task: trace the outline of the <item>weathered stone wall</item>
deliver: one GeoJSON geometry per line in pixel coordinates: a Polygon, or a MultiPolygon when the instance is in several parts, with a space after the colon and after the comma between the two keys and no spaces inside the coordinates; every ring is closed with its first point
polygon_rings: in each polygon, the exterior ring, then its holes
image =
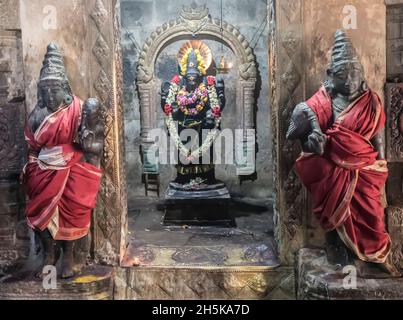
{"type": "MultiPolygon", "coordinates": [[[[182,0],[166,2],[155,0],[145,1],[130,0],[122,2],[122,42],[124,53],[124,90],[126,153],[128,180],[129,207],[133,207],[137,197],[144,196],[144,187],[141,181],[141,162],[139,150],[140,140],[140,115],[138,94],[135,85],[138,54],[138,49],[142,47],[147,37],[158,27],[170,20],[178,17],[183,5],[190,5],[189,1],[182,0]]],[[[254,51],[258,64],[259,76],[257,110],[257,136],[259,147],[257,155],[257,180],[253,182],[246,181],[240,187],[236,173],[235,166],[218,166],[217,171],[217,177],[226,182],[230,190],[233,194],[258,198],[269,198],[272,194],[271,152],[270,124],[267,120],[270,113],[267,82],[268,71],[267,66],[267,35],[264,31],[266,24],[266,1],[238,1],[223,0],[223,20],[236,26],[251,44],[252,47],[256,45],[254,51]]],[[[163,50],[156,63],[156,78],[160,81],[169,81],[177,71],[177,53],[184,40],[173,44],[163,50]]],[[[223,128],[232,128],[235,123],[236,73],[237,67],[235,63],[232,71],[226,75],[222,75],[226,84],[227,105],[223,115],[223,128]]],[[[213,56],[216,61],[224,54],[227,60],[234,62],[234,56],[228,48],[215,41],[207,40],[206,42],[212,50],[213,56]]],[[[206,4],[213,18],[221,18],[220,7],[220,1],[197,1],[198,5],[206,4]]],[[[162,186],[163,191],[175,174],[173,166],[163,166],[161,170],[162,186]]],[[[163,128],[163,115],[158,105],[157,110],[157,116],[160,127],[163,128]]],[[[155,92],[158,104],[160,102],[158,92],[155,92]]]]}
{"type": "Polygon", "coordinates": [[[19,5],[19,0],[1,0],[0,3],[0,29],[5,30],[19,30],[20,28],[19,5]]]}
{"type": "Polygon", "coordinates": [[[23,127],[25,118],[24,91],[22,60],[21,34],[19,27],[18,2],[1,0],[0,5],[0,275],[9,268],[22,261],[28,256],[30,245],[29,236],[24,213],[24,195],[20,187],[18,178],[25,161],[25,153],[23,127]]]}
{"type": "Polygon", "coordinates": [[[82,99],[86,99],[89,93],[88,76],[88,56],[86,53],[86,43],[85,43],[87,31],[85,21],[85,2],[81,1],[57,1],[39,0],[34,2],[27,0],[20,0],[20,6],[22,37],[24,60],[24,67],[27,103],[27,112],[32,111],[36,104],[37,84],[42,63],[47,46],[51,42],[56,42],[63,53],[67,72],[71,83],[74,94],[78,96],[82,99]]]}
{"type": "Polygon", "coordinates": [[[396,81],[403,82],[403,21],[403,0],[385,0],[387,7],[387,72],[388,80],[392,82],[396,81]]]}

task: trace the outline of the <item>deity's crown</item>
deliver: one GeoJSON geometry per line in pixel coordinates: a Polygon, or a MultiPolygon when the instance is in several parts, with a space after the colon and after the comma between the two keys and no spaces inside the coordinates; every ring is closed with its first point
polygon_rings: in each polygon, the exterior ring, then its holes
{"type": "Polygon", "coordinates": [[[187,74],[191,73],[195,73],[201,75],[206,75],[206,69],[205,64],[203,58],[198,49],[189,48],[186,52],[181,61],[181,75],[184,76],[187,74]]]}
{"type": "Polygon", "coordinates": [[[50,80],[54,80],[62,82],[69,82],[66,73],[63,57],[56,44],[54,43],[50,43],[47,48],[47,52],[44,59],[42,69],[41,69],[39,82],[50,80]]]}
{"type": "Polygon", "coordinates": [[[342,66],[346,64],[351,64],[360,63],[357,53],[351,41],[343,30],[336,30],[334,37],[334,43],[331,60],[330,69],[334,71],[338,70],[342,66]]]}

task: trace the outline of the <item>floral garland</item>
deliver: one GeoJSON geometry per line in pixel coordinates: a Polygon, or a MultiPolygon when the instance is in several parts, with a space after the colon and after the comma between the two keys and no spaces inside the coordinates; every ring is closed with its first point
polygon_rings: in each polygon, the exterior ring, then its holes
{"type": "MultiPolygon", "coordinates": [[[[172,104],[177,100],[180,110],[186,114],[185,109],[188,110],[185,105],[191,100],[177,98],[180,92],[180,85],[181,77],[176,76],[172,79],[168,97],[167,95],[166,103],[164,107],[164,111],[167,117],[165,122],[169,132],[181,154],[191,160],[202,156],[209,150],[216,139],[219,133],[218,129],[221,122],[221,109],[219,104],[217,92],[215,87],[216,81],[215,77],[211,76],[207,77],[207,96],[202,100],[204,103],[203,107],[208,100],[210,100],[211,110],[215,120],[215,128],[209,132],[206,139],[203,143],[202,146],[192,152],[187,148],[185,147],[180,138],[172,115],[173,109],[172,104]],[[186,108],[182,110],[181,106],[186,108]]],[[[202,92],[202,86],[199,86],[199,92],[194,93],[195,96],[200,96],[200,92],[202,92]]],[[[195,99],[192,95],[190,99],[195,99]]]]}
{"type": "Polygon", "coordinates": [[[208,90],[203,83],[192,93],[187,92],[185,87],[182,88],[177,95],[177,103],[181,111],[186,115],[196,115],[203,110],[208,100],[208,90]],[[197,106],[194,108],[189,108],[186,106],[192,105],[197,103],[197,106]]]}

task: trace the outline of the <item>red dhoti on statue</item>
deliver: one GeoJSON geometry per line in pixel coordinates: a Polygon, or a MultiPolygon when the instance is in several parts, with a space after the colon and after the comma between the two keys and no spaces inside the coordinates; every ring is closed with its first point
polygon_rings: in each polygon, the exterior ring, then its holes
{"type": "Polygon", "coordinates": [[[29,200],[26,210],[29,226],[34,229],[43,231],[47,228],[55,240],[75,240],[86,236],[89,230],[92,210],[96,205],[96,199],[99,188],[102,170],[81,160],[83,155],[75,141],[81,123],[81,101],[75,96],[72,104],[55,112],[47,117],[34,134],[27,125],[25,129],[25,136],[30,148],[28,163],[23,171],[25,178],[29,200]]]}
{"type": "Polygon", "coordinates": [[[369,90],[355,101],[333,122],[332,101],[325,88],[321,88],[306,104],[315,112],[322,130],[327,137],[327,142],[324,155],[303,154],[296,162],[296,172],[312,196],[313,212],[319,218],[321,226],[328,232],[336,230],[343,241],[360,259],[369,262],[384,263],[390,251],[391,241],[385,227],[384,216],[384,208],[382,204],[382,193],[388,174],[386,161],[377,161],[377,153],[370,141],[383,127],[385,123],[385,116],[382,104],[377,94],[369,90]]]}

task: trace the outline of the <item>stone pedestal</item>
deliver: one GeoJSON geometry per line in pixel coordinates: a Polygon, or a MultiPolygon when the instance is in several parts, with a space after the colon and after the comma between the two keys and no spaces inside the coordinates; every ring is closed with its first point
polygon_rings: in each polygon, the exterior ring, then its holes
{"type": "Polygon", "coordinates": [[[83,272],[80,276],[67,280],[57,279],[56,289],[45,289],[41,280],[34,278],[28,278],[20,279],[12,277],[0,279],[0,300],[109,300],[113,299],[113,268],[109,267],[93,266],[83,272]]]}
{"type": "Polygon", "coordinates": [[[114,299],[119,300],[190,300],[294,300],[294,276],[291,268],[281,268],[273,269],[265,267],[213,268],[148,268],[140,267],[136,268],[120,268],[116,270],[114,299]]]}
{"type": "Polygon", "coordinates": [[[387,278],[389,279],[371,279],[355,277],[355,270],[353,266],[348,266],[345,268],[338,268],[328,263],[325,251],[321,250],[301,249],[298,254],[298,258],[296,267],[297,285],[297,298],[301,300],[371,300],[395,299],[399,300],[403,299],[403,278],[395,279],[387,278]],[[356,286],[353,284],[356,279],[356,286]]]}
{"type": "Polygon", "coordinates": [[[234,218],[230,216],[228,208],[231,198],[228,190],[223,183],[219,183],[198,189],[187,189],[182,185],[175,183],[171,183],[166,193],[166,204],[164,220],[164,225],[193,225],[206,226],[211,225],[215,226],[232,227],[236,226],[234,218]]]}

